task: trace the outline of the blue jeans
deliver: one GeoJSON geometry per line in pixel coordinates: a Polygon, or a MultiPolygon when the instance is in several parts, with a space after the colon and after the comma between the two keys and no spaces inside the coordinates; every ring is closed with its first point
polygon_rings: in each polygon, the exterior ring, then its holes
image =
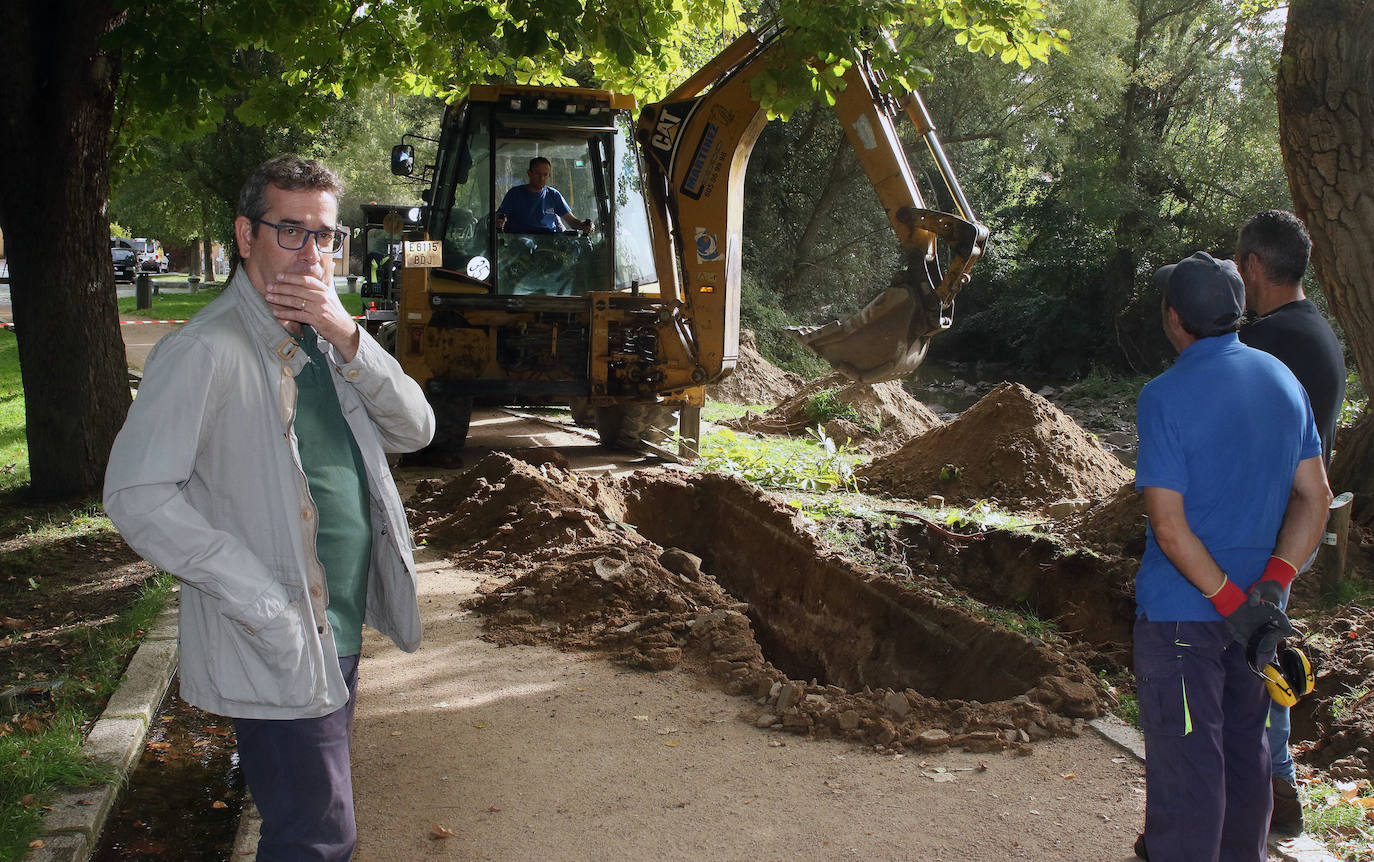
{"type": "MultiPolygon", "coordinates": [[[[1270,749],[1272,774],[1273,778],[1283,780],[1290,785],[1296,783],[1295,765],[1289,749],[1289,741],[1291,732],[1290,709],[1271,700],[1268,719],[1267,734],[1270,749]]],[[[1284,590],[1280,606],[1286,609],[1291,588],[1284,590]]],[[[1305,571],[1313,564],[1310,558],[1300,571],[1305,571]]]]}
{"type": "Polygon", "coordinates": [[[338,658],[349,692],[349,701],[333,713],[318,718],[289,720],[235,719],[240,764],[262,819],[256,862],[348,862],[357,840],[351,780],[350,750],[359,655],[338,658]]]}
{"type": "Polygon", "coordinates": [[[1134,654],[1142,728],[1147,746],[1145,843],[1152,862],[1263,862],[1268,858],[1265,845],[1272,805],[1265,721],[1270,700],[1263,683],[1247,664],[1244,647],[1234,641],[1224,622],[1155,622],[1139,619],[1134,628],[1134,654]]]}

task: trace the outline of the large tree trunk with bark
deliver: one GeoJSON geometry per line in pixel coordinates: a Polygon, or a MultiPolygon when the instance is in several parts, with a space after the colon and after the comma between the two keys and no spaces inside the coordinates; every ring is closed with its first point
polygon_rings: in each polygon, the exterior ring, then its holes
{"type": "Polygon", "coordinates": [[[0,65],[0,218],[10,265],[11,293],[25,397],[27,431],[33,495],[40,498],[64,498],[100,489],[111,445],[130,403],[125,352],[119,329],[106,213],[111,126],[118,61],[101,50],[100,41],[118,19],[111,3],[94,0],[26,0],[6,6],[7,39],[0,65]]]}
{"type": "MultiPolygon", "coordinates": [[[[1308,226],[1313,240],[1313,265],[1332,312],[1344,330],[1365,388],[1374,385],[1374,0],[1297,0],[1290,6],[1277,86],[1280,134],[1285,167],[1296,212],[1308,226]]],[[[1332,490],[1356,492],[1356,518],[1374,520],[1374,422],[1366,420],[1347,433],[1332,463],[1332,490]]]]}

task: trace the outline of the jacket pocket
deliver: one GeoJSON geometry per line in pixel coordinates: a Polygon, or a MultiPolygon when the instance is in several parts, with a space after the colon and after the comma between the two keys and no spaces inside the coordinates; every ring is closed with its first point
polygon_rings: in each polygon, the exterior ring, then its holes
{"type": "Polygon", "coordinates": [[[215,654],[213,680],[216,688],[224,698],[241,703],[277,707],[305,707],[317,700],[308,644],[303,628],[302,608],[293,601],[279,614],[252,631],[222,616],[217,622],[220,644],[215,654]]]}

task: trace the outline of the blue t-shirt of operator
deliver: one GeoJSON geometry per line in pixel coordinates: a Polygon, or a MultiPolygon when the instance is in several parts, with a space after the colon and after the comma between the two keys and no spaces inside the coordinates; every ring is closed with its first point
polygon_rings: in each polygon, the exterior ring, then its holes
{"type": "MultiPolygon", "coordinates": [[[[1138,399],[1139,446],[1135,487],[1162,487],[1182,494],[1187,524],[1230,580],[1244,591],[1258,579],[1274,547],[1299,461],[1321,456],[1321,444],[1305,391],[1283,363],[1267,353],[1242,345],[1234,333],[1199,340],[1185,348],[1171,368],[1145,385],[1138,399]]],[[[1147,528],[1146,547],[1136,579],[1137,614],[1153,621],[1216,621],[1221,619],[1211,602],[1177,570],[1160,548],[1151,529],[1147,528]]]]}
{"type": "Polygon", "coordinates": [[[536,192],[530,190],[526,184],[509,189],[497,211],[507,215],[506,231],[518,233],[539,232],[561,230],[558,217],[571,212],[561,193],[551,186],[546,186],[536,192]]]}

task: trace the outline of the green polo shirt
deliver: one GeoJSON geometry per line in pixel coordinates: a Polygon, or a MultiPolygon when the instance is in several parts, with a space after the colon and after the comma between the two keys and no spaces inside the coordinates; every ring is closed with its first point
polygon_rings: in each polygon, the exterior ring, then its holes
{"type": "Polygon", "coordinates": [[[358,655],[361,648],[361,635],[366,599],[371,543],[369,493],[365,465],[353,435],[342,414],[327,358],[318,349],[316,332],[304,324],[296,340],[310,360],[296,377],[298,392],[295,429],[301,461],[317,511],[316,552],[325,571],[329,597],[327,615],[339,657],[358,655]]]}

